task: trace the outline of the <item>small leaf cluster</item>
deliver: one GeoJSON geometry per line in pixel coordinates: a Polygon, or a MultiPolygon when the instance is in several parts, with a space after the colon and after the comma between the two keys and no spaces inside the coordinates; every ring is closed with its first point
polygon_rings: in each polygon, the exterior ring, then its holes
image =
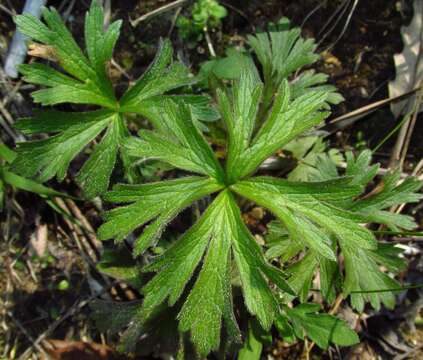
{"type": "Polygon", "coordinates": [[[132,349],[144,330],[166,305],[177,311],[179,332],[188,333],[198,352],[203,356],[220,347],[223,334],[226,342],[240,342],[241,334],[234,305],[235,290],[239,289],[248,312],[266,332],[274,323],[286,339],[308,336],[324,349],[331,342],[341,345],[350,345],[358,341],[357,335],[342,321],[331,315],[319,313],[319,306],[307,303],[313,276],[320,269],[321,292],[329,303],[340,290],[345,297],[350,295],[353,306],[360,311],[368,301],[377,309],[381,303],[393,307],[393,296],[391,292],[374,293],[370,290],[398,288],[398,283],[379,269],[379,263],[395,271],[402,266],[395,248],[378,244],[373,232],[362,224],[379,223],[394,228],[412,229],[415,224],[410,217],[391,213],[385,209],[397,204],[418,201],[421,183],[411,177],[399,183],[398,173],[387,174],[380,191],[366,193],[369,184],[376,176],[378,167],[370,164],[370,153],[364,152],[355,157],[348,153],[346,172],[340,173],[331,157],[320,154],[314,158],[316,170],[310,180],[304,174],[297,180],[261,175],[259,168],[264,161],[312,130],[329,116],[331,106],[343,100],[333,86],[326,84],[327,76],[302,69],[318,60],[314,41],[301,39],[299,29],[290,29],[285,19],[271,30],[249,37],[248,42],[262,68],[260,72],[250,55],[243,65],[238,77],[226,83],[222,82],[216,91],[217,108],[225,134],[224,158],[220,157],[205,136],[198,121],[200,115],[205,113],[204,98],[191,95],[164,95],[169,91],[192,83],[193,79],[182,64],[172,61],[172,50],[169,41],[162,42],[153,65],[117,100],[106,69],[118,36],[120,22],[113,23],[104,31],[102,10],[94,1],[87,15],[85,29],[86,55],[76,44],[55,10],[43,10],[44,23],[26,14],[17,18],[20,30],[50,48],[64,72],[42,64],[25,65],[21,70],[27,81],[46,86],[33,94],[35,101],[45,105],[69,103],[98,105],[101,109],[85,112],[42,111],[18,124],[27,134],[56,133],[49,138],[20,144],[14,166],[18,171],[44,181],[56,176],[63,180],[71,160],[90,143],[100,138],[77,176],[78,181],[90,197],[101,193],[104,200],[120,205],[108,211],[97,233],[102,240],[112,239],[119,245],[131,234],[138,234],[133,247],[133,255],[138,257],[147,253],[157,244],[168,224],[187,208],[203,198],[209,205],[191,227],[160,255],[143,257],[149,261],[139,269],[126,272],[132,284],[135,277],[150,274],[141,287],[142,303],[114,307],[118,315],[111,315],[111,327],[117,332],[128,325],[122,339],[126,348],[132,349]],[[118,184],[105,194],[119,152],[123,162],[134,159],[139,163],[157,159],[175,169],[165,180],[138,184],[118,184]],[[240,203],[252,202],[268,210],[278,220],[271,226],[269,250],[265,253],[243,220],[240,203]],[[139,130],[138,137],[128,134],[126,113],[135,113],[150,119],[153,128],[139,130]],[[302,304],[293,308],[286,305],[296,297],[302,304]],[[340,254],[344,259],[344,269],[338,261],[340,254]]]}
{"type": "Polygon", "coordinates": [[[204,29],[210,28],[214,28],[220,25],[222,19],[227,16],[227,9],[216,0],[197,0],[193,5],[191,9],[191,13],[189,17],[182,15],[178,17],[176,24],[179,33],[184,40],[194,40],[198,41],[201,40],[204,29]]]}

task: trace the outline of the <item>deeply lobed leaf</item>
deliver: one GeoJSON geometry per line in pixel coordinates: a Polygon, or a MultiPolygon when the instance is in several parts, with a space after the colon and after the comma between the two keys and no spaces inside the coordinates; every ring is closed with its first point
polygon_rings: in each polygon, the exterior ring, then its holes
{"type": "MultiPolygon", "coordinates": [[[[121,21],[114,22],[105,30],[103,9],[93,0],[85,18],[85,36],[86,54],[81,50],[55,9],[43,9],[43,22],[28,14],[16,16],[16,20],[19,30],[30,38],[41,43],[34,45],[41,57],[46,56],[43,52],[47,52],[49,57],[56,61],[63,71],[58,70],[46,64],[36,63],[22,65],[20,69],[25,81],[46,87],[31,93],[35,101],[47,106],[65,103],[100,105],[104,109],[88,113],[68,113],[49,111],[44,114],[38,112],[34,118],[20,121],[16,127],[25,133],[32,134],[45,132],[58,134],[44,140],[19,144],[18,157],[14,165],[19,174],[35,178],[39,181],[46,181],[56,176],[61,181],[64,177],[70,162],[90,143],[100,135],[104,136],[81,169],[77,179],[87,197],[91,198],[105,192],[109,184],[109,180],[116,163],[120,147],[129,135],[123,115],[128,112],[135,112],[145,116],[157,124],[160,113],[151,110],[151,101],[165,92],[192,83],[193,79],[182,64],[172,62],[173,51],[169,41],[161,41],[155,61],[134,85],[130,87],[119,101],[115,97],[114,90],[106,69],[108,63],[112,58],[112,53],[120,33],[121,21]]],[[[212,116],[204,113],[204,98],[193,96],[182,100],[192,104],[200,117],[212,116]]],[[[120,154],[125,165],[129,161],[124,153],[120,154]]]]}

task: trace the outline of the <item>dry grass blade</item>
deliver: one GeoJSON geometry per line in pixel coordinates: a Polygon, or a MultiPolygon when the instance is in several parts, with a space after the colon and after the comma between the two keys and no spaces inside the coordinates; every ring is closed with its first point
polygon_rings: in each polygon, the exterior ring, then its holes
{"type": "Polygon", "coordinates": [[[395,145],[393,149],[392,154],[390,159],[389,168],[398,168],[402,169],[411,139],[412,134],[416,123],[419,110],[423,102],[423,80],[420,84],[420,88],[414,102],[414,108],[410,111],[411,115],[410,117],[402,126],[395,145]]]}
{"type": "Polygon", "coordinates": [[[329,131],[334,130],[338,130],[346,127],[361,119],[371,113],[389,104],[408,98],[416,93],[420,89],[417,87],[403,94],[393,97],[386,98],[364,106],[348,113],[335,118],[330,120],[327,124],[322,126],[328,129],[329,131]]]}
{"type": "Polygon", "coordinates": [[[19,358],[19,360],[25,360],[29,358],[34,348],[38,349],[38,347],[41,343],[44,340],[63,322],[70,317],[74,315],[96,298],[104,294],[110,290],[117,282],[113,282],[113,283],[106,287],[99,293],[91,295],[89,298],[80,301],[76,303],[68,309],[68,311],[51,324],[47,330],[38,336],[38,338],[33,341],[31,346],[25,350],[25,351],[19,358]]]}
{"type": "Polygon", "coordinates": [[[177,0],[173,2],[160,7],[148,13],[143,15],[136,19],[130,19],[130,22],[133,27],[135,27],[141,22],[154,17],[163,13],[171,10],[184,5],[184,4],[188,2],[188,0],[177,0]]]}

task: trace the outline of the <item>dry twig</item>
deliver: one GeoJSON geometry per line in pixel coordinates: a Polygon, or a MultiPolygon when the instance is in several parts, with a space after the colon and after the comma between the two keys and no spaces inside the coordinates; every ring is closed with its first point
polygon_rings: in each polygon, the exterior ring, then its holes
{"type": "Polygon", "coordinates": [[[163,13],[182,6],[189,1],[187,0],[177,0],[173,2],[160,7],[148,13],[143,15],[136,19],[132,19],[130,18],[129,20],[132,26],[135,27],[140,23],[163,13]]]}

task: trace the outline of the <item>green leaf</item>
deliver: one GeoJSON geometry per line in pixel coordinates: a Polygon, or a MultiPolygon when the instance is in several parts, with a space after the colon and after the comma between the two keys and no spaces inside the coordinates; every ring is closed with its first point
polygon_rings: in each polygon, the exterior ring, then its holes
{"type": "Polygon", "coordinates": [[[268,117],[252,141],[251,146],[244,152],[240,158],[238,169],[235,175],[235,179],[240,179],[253,174],[262,162],[297,136],[323,121],[330,113],[321,110],[324,106],[328,93],[316,91],[311,94],[304,95],[292,101],[290,100],[290,96],[288,83],[283,81],[279,90],[273,106],[268,117]]]}
{"type": "Polygon", "coordinates": [[[140,267],[132,257],[130,252],[125,248],[124,247],[117,249],[104,249],[101,258],[96,267],[100,272],[104,273],[113,278],[125,281],[135,288],[141,288],[142,284],[142,275],[140,267]]]}
{"type": "Polygon", "coordinates": [[[214,180],[198,177],[188,177],[175,180],[171,180],[140,185],[116,185],[113,190],[105,195],[105,200],[122,203],[131,203],[128,205],[111,210],[105,214],[106,221],[98,230],[99,237],[104,240],[114,238],[117,242],[121,241],[134,230],[140,226],[152,220],[157,219],[157,225],[151,225],[148,228],[147,237],[141,235],[135,246],[135,254],[139,255],[148,247],[152,245],[159,236],[165,225],[175,216],[194,201],[204,196],[214,192],[222,188],[214,180]]]}
{"type": "Polygon", "coordinates": [[[323,258],[319,257],[320,271],[320,286],[321,294],[325,300],[329,303],[335,302],[336,292],[340,287],[341,280],[340,273],[337,262],[333,261],[323,258]]]}
{"type": "Polygon", "coordinates": [[[226,170],[230,177],[239,165],[240,158],[249,145],[255,126],[255,122],[259,107],[259,103],[261,98],[262,86],[255,75],[250,71],[242,71],[239,81],[236,82],[232,90],[231,101],[223,91],[218,92],[218,97],[222,114],[227,128],[229,140],[228,143],[228,152],[226,164],[226,170]]]}
{"type": "Polygon", "coordinates": [[[7,163],[11,163],[16,157],[16,153],[0,141],[0,159],[4,159],[7,163]]]}
{"type": "Polygon", "coordinates": [[[107,129],[102,141],[97,145],[87,161],[84,164],[76,178],[77,181],[84,190],[87,197],[92,198],[99,194],[104,193],[107,189],[109,184],[109,180],[115,164],[120,141],[122,134],[123,120],[117,115],[115,115],[112,124],[107,129]]]}
{"type": "MultiPolygon", "coordinates": [[[[418,202],[423,196],[417,192],[421,189],[423,182],[418,180],[413,177],[409,177],[401,182],[399,172],[390,172],[383,176],[381,183],[375,189],[364,196],[358,197],[345,202],[342,206],[349,210],[359,213],[365,218],[366,222],[373,222],[387,225],[396,232],[401,228],[410,230],[416,227],[416,223],[412,217],[407,215],[392,213],[388,211],[384,210],[393,206],[408,203],[418,202]]],[[[376,176],[379,166],[375,165],[370,166],[371,156],[371,151],[363,151],[355,158],[351,152],[346,154],[347,162],[346,175],[352,178],[351,183],[361,187],[361,192],[364,192],[369,182],[376,176]]],[[[319,179],[328,179],[338,177],[338,172],[335,163],[336,159],[325,156],[319,156],[316,163],[316,171],[313,176],[319,179]]]]}
{"type": "Polygon", "coordinates": [[[277,312],[277,304],[275,299],[270,291],[266,282],[264,276],[268,278],[278,286],[283,291],[293,294],[293,291],[285,281],[281,272],[267,264],[261,251],[260,247],[242,221],[241,214],[232,197],[231,196],[229,204],[231,208],[232,216],[233,249],[235,261],[240,275],[245,304],[252,315],[256,315],[261,325],[265,329],[269,329],[277,312]]]}
{"type": "Polygon", "coordinates": [[[260,248],[242,221],[240,212],[231,194],[227,191],[222,191],[204,213],[198,222],[189,230],[161,257],[147,267],[144,271],[160,271],[145,287],[144,315],[147,319],[152,310],[168,298],[169,305],[173,305],[181,295],[183,290],[206,251],[200,273],[179,315],[181,331],[191,331],[191,336],[199,352],[203,355],[218,347],[223,319],[227,332],[234,340],[238,339],[238,332],[232,309],[231,291],[229,278],[231,249],[239,272],[245,302],[248,310],[257,317],[264,328],[269,329],[278,310],[278,304],[266,280],[271,280],[280,290],[292,293],[291,289],[284,279],[280,271],[266,263],[260,248]]]}
{"type": "Polygon", "coordinates": [[[23,76],[23,80],[29,83],[46,86],[49,88],[35,91],[32,94],[34,101],[45,106],[50,105],[54,105],[64,103],[89,104],[93,104],[113,109],[115,108],[116,102],[112,97],[106,95],[90,81],[82,82],[61,73],[44,64],[33,63],[20,65],[19,70],[23,76]]]}
{"type": "Polygon", "coordinates": [[[331,85],[327,85],[328,75],[320,73],[315,73],[314,69],[302,73],[296,78],[292,84],[292,97],[296,98],[312,91],[326,91],[329,95],[326,101],[330,104],[337,105],[345,99],[341,95],[336,92],[336,88],[331,85]]]}
{"type": "Polygon", "coordinates": [[[269,259],[273,259],[279,257],[281,258],[281,261],[286,261],[292,258],[304,249],[304,245],[301,243],[292,239],[289,234],[285,226],[279,221],[276,220],[271,222],[267,225],[268,229],[268,232],[265,239],[267,244],[268,244],[269,248],[266,252],[266,257],[269,259]]]}
{"type": "Polygon", "coordinates": [[[177,105],[172,100],[164,100],[164,110],[162,118],[163,122],[163,128],[166,129],[166,134],[144,130],[140,134],[142,139],[131,139],[127,145],[129,154],[147,159],[157,159],[168,163],[182,169],[210,176],[217,179],[222,182],[224,178],[223,171],[211,148],[194,124],[192,118],[192,114],[189,107],[184,104],[177,105]]]}
{"type": "Polygon", "coordinates": [[[92,1],[90,9],[85,19],[85,40],[88,57],[92,65],[98,74],[105,75],[105,63],[111,59],[113,50],[119,36],[120,28],[122,24],[121,20],[115,22],[111,24],[105,32],[104,29],[104,13],[102,7],[99,6],[97,1],[92,1]]]}
{"type": "Polygon", "coordinates": [[[276,29],[268,33],[259,33],[254,36],[248,36],[248,42],[255,52],[264,69],[265,80],[270,81],[272,76],[276,77],[276,88],[281,78],[286,78],[297,69],[315,62],[319,57],[314,51],[316,47],[312,39],[305,40],[300,37],[300,29],[296,28],[289,30],[284,30],[280,31],[276,29]]]}
{"type": "MultiPolygon", "coordinates": [[[[23,142],[18,144],[17,152],[18,156],[13,163],[12,168],[19,173],[29,177],[33,177],[42,182],[50,179],[57,175],[58,180],[63,180],[70,162],[93,140],[106,128],[116,126],[115,122],[121,121],[120,119],[106,111],[100,111],[93,113],[79,113],[75,114],[61,113],[56,112],[41,116],[41,120],[45,120],[44,124],[37,124],[39,119],[23,120],[27,132],[35,133],[43,131],[54,131],[54,120],[56,115],[60,116],[64,119],[69,118],[69,124],[57,126],[60,133],[47,139],[34,141],[23,142]]],[[[87,172],[90,168],[87,166],[81,173],[87,172]]],[[[103,188],[98,190],[104,191],[105,182],[103,180],[103,188]]],[[[108,130],[108,135],[113,130],[108,130]]],[[[92,195],[94,190],[90,189],[92,195]]]]}
{"type": "Polygon", "coordinates": [[[289,279],[289,283],[296,293],[298,293],[302,302],[306,302],[309,296],[309,292],[314,275],[318,265],[318,258],[312,252],[308,252],[302,259],[291,266],[286,271],[291,274],[289,279]]]}
{"type": "Polygon", "coordinates": [[[262,206],[266,207],[278,216],[278,212],[283,208],[288,207],[293,213],[307,218],[338,238],[348,243],[362,248],[373,249],[376,247],[376,241],[373,235],[370,231],[358,224],[364,219],[359,214],[347,211],[332,204],[345,199],[357,193],[357,187],[353,185],[348,185],[348,179],[341,179],[327,182],[293,183],[283,180],[262,177],[258,177],[247,181],[242,181],[232,186],[233,190],[262,206]]]}
{"type": "Polygon", "coordinates": [[[359,342],[359,338],[355,332],[349,328],[345,322],[334,316],[327,314],[316,313],[316,311],[320,306],[316,304],[302,304],[294,308],[286,308],[286,312],[296,329],[297,334],[305,331],[308,337],[320,347],[326,350],[330,343],[332,343],[343,346],[350,346],[359,342]]]}
{"type": "Polygon", "coordinates": [[[228,329],[229,335],[237,339],[239,331],[235,319],[232,308],[233,308],[231,296],[230,275],[230,254],[231,240],[230,235],[225,228],[230,225],[226,214],[222,212],[220,217],[216,216],[214,219],[214,232],[210,240],[201,271],[195,284],[191,292],[187,298],[179,314],[180,326],[181,331],[191,331],[192,340],[197,346],[198,352],[204,356],[208,354],[210,350],[218,348],[220,341],[220,336],[222,323],[221,319],[223,318],[228,329]]]}
{"type": "Polygon", "coordinates": [[[50,188],[36,182],[32,180],[25,178],[6,170],[3,170],[2,175],[2,182],[18,189],[50,197],[57,196],[62,197],[66,197],[67,195],[54,190],[50,188]]]}
{"type": "MultiPolygon", "coordinates": [[[[86,56],[77,43],[54,8],[42,10],[44,22],[26,13],[15,18],[20,31],[41,44],[35,44],[38,53],[58,61],[59,69],[40,63],[25,64],[19,67],[25,81],[46,87],[32,93],[34,101],[46,105],[69,103],[96,105],[106,109],[90,112],[70,114],[56,111],[36,112],[34,119],[25,119],[19,122],[17,126],[25,134],[58,133],[47,139],[19,144],[18,157],[12,167],[20,174],[42,182],[57,176],[58,180],[63,180],[70,163],[84,148],[100,134],[105,133],[98,145],[93,148],[91,157],[85,162],[76,179],[83,188],[87,197],[91,198],[107,190],[110,177],[114,168],[120,146],[129,135],[122,113],[134,111],[143,114],[143,102],[147,101],[145,112],[147,116],[158,113],[148,109],[148,102],[152,97],[159,96],[164,92],[192,83],[193,80],[184,66],[178,63],[172,63],[172,49],[169,41],[163,41],[154,63],[135,85],[129,88],[118,103],[114,94],[114,90],[106,70],[106,65],[112,58],[112,53],[119,36],[121,21],[113,22],[106,30],[104,26],[104,13],[97,1],[93,0],[85,18],[85,34],[86,56]]],[[[191,96],[184,99],[188,103],[193,104],[195,115],[201,118],[211,118],[217,114],[208,110],[202,97],[191,96]]],[[[126,166],[128,162],[125,153],[121,153],[122,160],[126,166]]]]}
{"type": "Polygon", "coordinates": [[[366,150],[363,151],[355,158],[351,152],[347,152],[346,155],[347,164],[346,173],[347,176],[353,176],[353,183],[360,185],[364,187],[378,174],[379,164],[371,165],[370,167],[371,157],[371,151],[366,150]]]}
{"type": "Polygon", "coordinates": [[[336,257],[331,247],[331,241],[327,234],[306,218],[301,216],[295,215],[291,210],[280,208],[277,213],[278,217],[285,225],[292,238],[298,242],[302,243],[328,259],[336,261],[336,257]]]}
{"type": "Polygon", "coordinates": [[[337,149],[331,149],[327,152],[326,145],[320,137],[316,136],[305,136],[292,141],[284,147],[284,151],[289,151],[298,162],[297,166],[290,172],[287,178],[292,181],[323,181],[332,179],[338,177],[338,172],[336,166],[339,165],[344,160],[343,157],[337,149]]]}
{"type": "Polygon", "coordinates": [[[141,305],[141,301],[123,302],[115,302],[96,299],[89,304],[92,311],[92,316],[99,330],[103,332],[108,332],[111,334],[115,334],[127,327],[128,324],[134,319],[135,319],[141,305]]]}
{"type": "Polygon", "coordinates": [[[271,335],[263,330],[260,326],[257,321],[250,320],[248,330],[247,337],[243,346],[240,350],[238,356],[238,360],[259,360],[261,356],[263,347],[263,343],[271,343],[272,339],[271,335]]]}
{"type": "MultiPolygon", "coordinates": [[[[341,248],[344,256],[345,270],[345,277],[343,286],[345,295],[350,294],[352,306],[359,311],[363,311],[365,302],[370,302],[373,307],[378,310],[381,302],[388,308],[392,309],[395,305],[395,298],[394,293],[386,290],[393,289],[398,289],[400,286],[397,281],[381,271],[378,265],[374,259],[375,255],[371,252],[365,249],[361,249],[353,247],[341,242],[341,248]]],[[[378,250],[375,250],[377,259],[378,250]]]]}
{"type": "Polygon", "coordinates": [[[143,101],[179,87],[193,83],[194,79],[189,77],[189,73],[185,66],[179,63],[172,63],[172,59],[173,51],[169,40],[165,40],[159,42],[159,48],[157,52],[156,57],[148,69],[132,87],[130,87],[120,100],[121,111],[126,112],[132,112],[143,113],[143,101]]]}
{"type": "Polygon", "coordinates": [[[45,24],[33,16],[28,14],[18,15],[15,20],[20,31],[29,37],[50,47],[49,50],[58,61],[60,65],[71,77],[65,75],[45,65],[38,64],[24,65],[20,69],[25,76],[26,81],[47,86],[49,89],[39,90],[33,94],[35,101],[47,105],[69,102],[74,103],[90,103],[114,109],[116,105],[116,101],[111,83],[106,74],[105,67],[107,61],[111,59],[113,48],[118,38],[121,22],[112,23],[108,30],[104,31],[103,26],[104,18],[103,11],[94,0],[86,17],[85,38],[87,47],[88,59],[84,54],[66,27],[57,11],[53,8],[49,9],[45,8],[42,13],[45,24]]]}
{"type": "Polygon", "coordinates": [[[366,197],[358,200],[352,205],[351,210],[359,212],[367,215],[370,221],[386,224],[394,230],[401,228],[410,230],[416,227],[416,225],[411,217],[399,214],[390,213],[385,211],[380,210],[401,204],[417,202],[423,198],[422,194],[416,193],[423,186],[423,182],[412,177],[406,178],[403,182],[399,182],[400,176],[400,172],[393,172],[384,176],[381,183],[382,189],[366,197]]]}

